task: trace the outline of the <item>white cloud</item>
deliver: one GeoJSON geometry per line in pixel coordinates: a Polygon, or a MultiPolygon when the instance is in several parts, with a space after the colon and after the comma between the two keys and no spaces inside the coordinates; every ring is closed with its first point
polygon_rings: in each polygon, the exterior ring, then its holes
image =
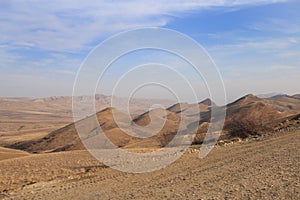
{"type": "Polygon", "coordinates": [[[281,70],[292,72],[293,71],[300,70],[299,66],[298,68],[294,66],[286,65],[275,65],[271,66],[265,69],[269,72],[281,70]]]}
{"type": "Polygon", "coordinates": [[[40,48],[45,50],[66,51],[76,51],[85,49],[90,43],[108,34],[132,28],[148,26],[164,26],[169,20],[171,16],[178,15],[183,13],[216,6],[232,7],[248,5],[283,2],[283,0],[238,0],[234,1],[228,0],[213,0],[209,1],[203,0],[192,0],[188,1],[174,0],[166,0],[154,1],[144,0],[122,1],[97,1],[87,0],[83,1],[75,0],[66,0],[38,1],[34,0],[20,1],[14,1],[2,2],[0,8],[1,13],[0,18],[0,23],[1,27],[0,34],[1,35],[0,44],[7,43],[13,46],[24,46],[32,48],[40,48]]]}
{"type": "Polygon", "coordinates": [[[262,22],[257,22],[248,26],[248,28],[253,30],[260,31],[269,32],[273,32],[287,34],[295,34],[300,33],[300,25],[297,20],[298,19],[289,19],[289,21],[288,21],[285,19],[274,18],[270,18],[270,19],[265,20],[262,22]]]}
{"type": "MultiPolygon", "coordinates": [[[[225,7],[229,10],[238,9],[242,6],[248,6],[281,2],[285,2],[286,0],[195,0],[139,0],[123,1],[87,0],[83,1],[79,0],[54,0],[50,1],[42,0],[13,0],[9,1],[0,1],[0,69],[9,68],[16,68],[17,70],[9,72],[5,74],[5,69],[1,71],[2,84],[0,84],[1,95],[8,96],[15,95],[22,96],[33,95],[37,93],[44,95],[50,95],[43,87],[53,91],[53,95],[56,91],[63,93],[70,90],[72,85],[71,81],[64,80],[64,77],[73,77],[75,68],[79,66],[81,60],[80,55],[71,56],[67,53],[77,53],[86,52],[99,42],[109,35],[124,30],[148,26],[155,26],[162,27],[169,23],[174,16],[180,16],[185,13],[198,12],[204,9],[215,7],[225,7]],[[39,52],[47,51],[47,55],[41,58],[37,55],[31,54],[27,55],[18,50],[35,50],[39,52]],[[65,76],[60,80],[51,78],[58,75],[65,76]],[[28,86],[26,91],[22,88],[28,86]],[[44,84],[40,88],[40,82],[44,84]],[[39,81],[42,76],[43,81],[39,81]]],[[[242,44],[221,47],[223,50],[234,53],[234,49],[284,48],[299,41],[295,40],[277,41],[276,44],[272,41],[259,42],[255,41],[247,41],[242,44]],[[230,47],[230,51],[225,49],[230,47]]]]}
{"type": "Polygon", "coordinates": [[[277,38],[267,39],[261,40],[263,39],[257,39],[257,37],[254,41],[253,38],[245,39],[245,38],[241,40],[241,39],[236,38],[237,42],[235,44],[223,45],[217,45],[210,48],[212,51],[219,50],[223,50],[225,51],[230,49],[229,53],[230,51],[231,53],[236,52],[234,53],[239,52],[242,50],[246,50],[267,51],[276,51],[289,48],[290,47],[294,45],[298,45],[299,43],[299,39],[294,37],[289,37],[291,38],[277,38]]]}
{"type": "Polygon", "coordinates": [[[6,51],[6,46],[4,45],[2,46],[0,46],[0,70],[4,70],[2,69],[8,68],[8,66],[10,66],[14,64],[15,60],[19,59],[19,56],[12,54],[6,51]]]}

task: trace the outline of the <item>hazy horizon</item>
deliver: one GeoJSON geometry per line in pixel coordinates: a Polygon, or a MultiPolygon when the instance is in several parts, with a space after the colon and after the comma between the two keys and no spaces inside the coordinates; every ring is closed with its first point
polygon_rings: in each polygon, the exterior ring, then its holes
{"type": "MultiPolygon", "coordinates": [[[[260,98],[269,98],[273,97],[277,95],[286,95],[291,96],[300,94],[300,93],[296,93],[290,94],[282,93],[272,92],[270,93],[260,94],[246,93],[240,96],[230,99],[227,98],[226,104],[227,103],[231,103],[247,95],[252,94],[260,98]]],[[[0,98],[17,99],[24,99],[22,98],[29,99],[45,99],[53,97],[73,97],[70,95],[55,95],[51,96],[40,96],[36,97],[28,96],[18,96],[4,97],[0,96],[0,98]]],[[[154,97],[155,98],[137,97],[132,97],[135,99],[139,99],[144,100],[142,99],[153,100],[164,100],[176,103],[195,103],[197,102],[185,101],[179,102],[173,99],[154,97]]],[[[209,99],[211,98],[209,97],[203,97],[199,99],[198,103],[204,100],[209,99]]],[[[95,95],[103,95],[109,97],[111,97],[111,95],[107,94],[102,94],[98,93],[95,95]]],[[[126,96],[116,96],[114,97],[121,98],[129,98],[126,96]]],[[[84,94],[80,96],[90,96],[88,95],[84,95],[84,94]]],[[[221,106],[223,105],[218,105],[221,106]]]]}
{"type": "MultiPolygon", "coordinates": [[[[299,94],[300,66],[300,15],[299,11],[300,5],[298,1],[291,0],[217,1],[170,1],[166,0],[153,2],[145,1],[109,2],[105,1],[91,2],[70,1],[62,2],[34,2],[29,0],[20,2],[10,1],[1,2],[0,31],[0,97],[29,97],[34,98],[56,96],[71,96],[76,75],[83,61],[96,46],[110,37],[121,32],[146,27],[157,27],[175,30],[184,34],[196,41],[204,48],[217,66],[224,83],[227,100],[231,101],[250,93],[257,95],[270,93],[299,94]]],[[[188,65],[173,56],[161,52],[151,51],[141,51],[129,55],[114,62],[103,80],[97,93],[108,95],[117,82],[119,77],[129,69],[143,63],[153,62],[166,64],[179,71],[194,85],[199,85],[199,99],[209,97],[207,89],[204,81],[195,77],[188,65]]],[[[144,91],[140,91],[137,96],[145,98],[169,98],[167,93],[155,88],[149,88],[144,91]]],[[[173,76],[168,76],[160,71],[155,71],[155,66],[152,71],[141,73],[137,77],[143,79],[150,75],[176,83],[173,76]]],[[[186,93],[186,100],[193,99],[186,93]]],[[[177,87],[181,89],[181,84],[177,82],[177,87]]],[[[107,50],[108,55],[113,50],[107,50]]]]}

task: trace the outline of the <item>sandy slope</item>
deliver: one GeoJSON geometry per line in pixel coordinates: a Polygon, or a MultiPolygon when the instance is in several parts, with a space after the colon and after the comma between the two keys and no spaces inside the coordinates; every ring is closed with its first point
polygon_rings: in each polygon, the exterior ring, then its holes
{"type": "Polygon", "coordinates": [[[12,149],[8,148],[0,147],[0,161],[3,160],[10,159],[18,157],[26,156],[30,155],[29,153],[19,150],[12,149]]]}
{"type": "Polygon", "coordinates": [[[123,173],[103,166],[92,158],[84,151],[63,152],[51,154],[34,155],[0,162],[2,187],[10,185],[13,190],[1,193],[3,199],[300,199],[300,147],[300,131],[277,135],[256,141],[249,141],[245,143],[238,143],[228,146],[215,148],[207,157],[201,160],[197,158],[197,153],[186,154],[181,159],[164,169],[150,173],[138,174],[123,173]],[[19,183],[12,185],[19,179],[19,183]]]}

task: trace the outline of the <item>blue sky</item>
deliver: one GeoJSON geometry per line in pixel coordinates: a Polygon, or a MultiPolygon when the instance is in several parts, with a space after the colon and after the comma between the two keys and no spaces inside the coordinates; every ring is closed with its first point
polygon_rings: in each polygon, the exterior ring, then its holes
{"type": "MultiPolygon", "coordinates": [[[[227,94],[230,100],[248,93],[260,94],[274,92],[293,94],[299,93],[300,67],[300,2],[291,0],[239,0],[183,1],[171,0],[151,1],[147,0],[131,1],[90,1],[68,0],[38,1],[34,0],[14,1],[0,1],[0,96],[22,96],[37,97],[57,95],[71,95],[74,80],[78,69],[82,61],[95,46],[107,38],[119,32],[144,27],[160,27],[172,29],[184,33],[198,42],[205,48],[217,65],[224,80],[227,94]]],[[[112,80],[106,84],[114,84],[112,80]]]]}

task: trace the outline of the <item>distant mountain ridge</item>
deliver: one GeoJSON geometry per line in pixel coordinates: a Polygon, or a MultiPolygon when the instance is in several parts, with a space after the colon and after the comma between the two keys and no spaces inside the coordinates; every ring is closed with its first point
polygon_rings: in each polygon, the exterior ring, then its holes
{"type": "Polygon", "coordinates": [[[284,93],[272,92],[273,93],[260,94],[256,95],[257,97],[262,98],[269,98],[279,95],[286,95],[284,93]]]}
{"type": "MultiPolygon", "coordinates": [[[[210,123],[210,112],[212,106],[217,109],[225,109],[225,106],[220,107],[216,106],[209,98],[197,104],[178,103],[171,106],[166,109],[159,108],[148,111],[133,118],[129,121],[124,113],[113,108],[106,108],[96,113],[96,116],[101,127],[107,137],[116,145],[123,148],[156,147],[163,147],[171,141],[179,129],[180,120],[182,115],[187,116],[192,116],[199,115],[198,130],[194,142],[196,144],[200,144],[204,138],[210,123]],[[133,133],[137,130],[134,125],[142,126],[146,126],[151,123],[157,123],[161,120],[165,120],[164,125],[160,131],[155,135],[148,138],[139,138],[126,134],[118,125],[114,120],[114,115],[128,123],[133,124],[129,130],[133,133]]],[[[231,103],[226,106],[227,114],[225,121],[224,129],[220,139],[237,137],[245,138],[251,135],[260,135],[286,127],[292,123],[298,123],[300,112],[300,102],[299,95],[290,96],[286,95],[280,95],[269,98],[260,98],[252,94],[248,94],[231,103]]],[[[67,126],[52,132],[45,137],[38,140],[26,142],[22,142],[11,145],[10,148],[22,149],[31,152],[52,152],[85,149],[78,135],[73,122],[67,126]]],[[[78,122],[78,125],[83,124],[87,128],[85,132],[91,132],[91,137],[96,137],[92,133],[98,125],[93,124],[89,117],[78,122]]],[[[144,134],[152,135],[151,129],[144,134]]],[[[192,124],[183,124],[187,129],[192,124]]],[[[96,136],[101,139],[102,135],[96,136]]]]}

